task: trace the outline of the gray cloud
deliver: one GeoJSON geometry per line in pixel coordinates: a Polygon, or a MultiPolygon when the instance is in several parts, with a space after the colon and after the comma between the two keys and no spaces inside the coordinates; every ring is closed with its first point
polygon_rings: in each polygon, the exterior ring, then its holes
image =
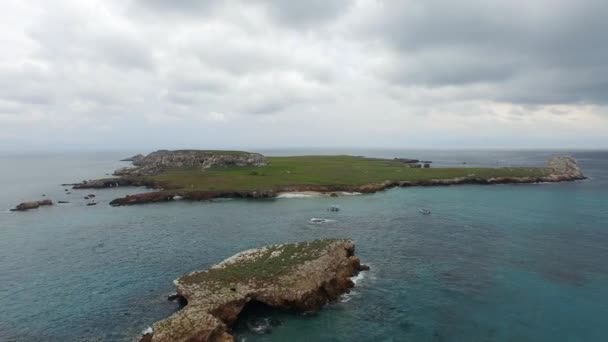
{"type": "Polygon", "coordinates": [[[270,0],[268,1],[259,1],[266,5],[271,14],[281,23],[288,26],[303,27],[307,27],[311,25],[317,25],[332,20],[346,13],[353,4],[353,0],[313,0],[303,1],[281,0],[270,0]]]}
{"type": "MultiPolygon", "coordinates": [[[[278,23],[285,26],[301,29],[316,25],[327,23],[346,13],[354,3],[354,0],[313,0],[303,1],[281,0],[236,0],[232,3],[242,7],[257,7],[264,10],[273,19],[278,23]]],[[[137,0],[133,3],[132,12],[142,11],[154,14],[179,14],[186,17],[194,17],[204,15],[209,15],[219,8],[224,7],[229,7],[225,2],[217,0],[137,0]]],[[[226,9],[228,12],[232,9],[226,9]]]]}
{"type": "Polygon", "coordinates": [[[608,6],[605,1],[591,0],[574,2],[570,1],[476,1],[458,2],[435,0],[396,2],[387,1],[370,22],[368,28],[373,35],[383,40],[392,51],[391,65],[382,72],[395,75],[391,80],[406,86],[418,84],[433,87],[464,85],[471,83],[488,83],[495,87],[495,94],[489,94],[489,98],[504,101],[540,103],[608,102],[608,95],[604,81],[608,76],[608,45],[604,36],[608,29],[608,6]]]}

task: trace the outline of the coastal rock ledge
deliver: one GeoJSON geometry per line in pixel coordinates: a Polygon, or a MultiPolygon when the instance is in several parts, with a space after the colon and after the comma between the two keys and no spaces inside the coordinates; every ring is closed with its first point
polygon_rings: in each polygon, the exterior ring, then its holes
{"type": "Polygon", "coordinates": [[[141,341],[164,342],[234,341],[230,328],[246,305],[261,303],[277,309],[307,312],[319,310],[325,304],[334,300],[354,286],[350,278],[358,273],[362,268],[360,261],[354,254],[355,246],[351,240],[337,240],[331,239],[289,244],[273,245],[241,252],[204,271],[197,271],[181,277],[174,281],[177,288],[177,294],[188,302],[185,307],[168,318],[154,324],[151,331],[142,336],[141,341]]]}

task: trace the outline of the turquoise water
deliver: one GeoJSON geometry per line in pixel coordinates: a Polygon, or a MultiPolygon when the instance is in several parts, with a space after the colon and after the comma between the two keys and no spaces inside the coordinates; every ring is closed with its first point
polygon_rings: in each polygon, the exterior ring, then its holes
{"type": "MultiPolygon", "coordinates": [[[[270,335],[254,335],[245,327],[254,314],[245,317],[235,332],[239,338],[249,341],[603,341],[608,333],[608,152],[574,152],[590,181],[557,184],[477,186],[395,189],[371,195],[336,198],[285,199],[252,201],[238,200],[193,203],[185,202],[114,208],[107,206],[110,199],[143,189],[121,189],[94,191],[100,204],[89,208],[82,197],[92,191],[74,191],[68,196],[58,184],[103,175],[124,164],[115,161],[131,153],[108,152],[85,156],[81,154],[0,156],[0,318],[0,341],[129,341],[141,331],[178,308],[165,297],[174,290],[172,280],[189,271],[205,268],[243,249],[271,243],[330,237],[351,237],[357,242],[357,254],[373,268],[359,279],[354,292],[314,315],[265,312],[255,313],[279,322],[270,335]],[[55,200],[68,199],[72,203],[23,213],[5,211],[21,200],[40,198],[42,193],[55,200]],[[336,219],[334,223],[313,226],[307,222],[312,216],[336,219]],[[331,203],[341,205],[342,211],[332,214],[325,210],[331,203]],[[418,208],[431,208],[432,215],[419,215],[418,208]]],[[[538,152],[328,151],[390,157],[394,156],[419,157],[449,165],[467,161],[468,165],[538,165],[555,152],[538,152]]]]}

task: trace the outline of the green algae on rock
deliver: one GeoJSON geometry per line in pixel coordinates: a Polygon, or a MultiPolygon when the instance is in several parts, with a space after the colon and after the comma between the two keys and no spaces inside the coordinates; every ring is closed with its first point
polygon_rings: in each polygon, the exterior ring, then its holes
{"type": "Polygon", "coordinates": [[[322,306],[334,300],[354,286],[350,278],[358,273],[362,268],[360,261],[354,254],[355,245],[351,240],[329,239],[289,244],[273,245],[245,251],[237,254],[204,271],[193,272],[175,280],[178,295],[182,296],[188,303],[185,307],[168,318],[153,324],[152,332],[142,336],[142,341],[164,342],[195,341],[234,341],[229,329],[247,304],[262,303],[271,307],[284,310],[294,310],[306,312],[319,310],[322,306]]]}

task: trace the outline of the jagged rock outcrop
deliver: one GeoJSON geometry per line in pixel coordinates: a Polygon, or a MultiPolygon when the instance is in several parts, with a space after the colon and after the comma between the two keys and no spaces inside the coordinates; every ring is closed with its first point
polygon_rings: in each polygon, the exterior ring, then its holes
{"type": "Polygon", "coordinates": [[[421,161],[417,159],[403,158],[394,158],[395,161],[398,161],[407,164],[413,164],[418,163],[421,161]]]}
{"type": "Polygon", "coordinates": [[[154,324],[151,332],[142,337],[142,341],[162,342],[211,341],[233,341],[229,328],[247,304],[257,302],[279,309],[305,311],[316,311],[329,302],[334,300],[354,286],[350,278],[358,273],[361,268],[359,259],[354,256],[354,243],[349,240],[318,240],[304,243],[276,245],[245,251],[227,259],[205,271],[194,272],[175,280],[177,291],[188,303],[185,307],[168,318],[154,324]]]}
{"type": "Polygon", "coordinates": [[[140,162],[145,156],[141,154],[137,154],[137,155],[127,158],[120,160],[123,161],[130,161],[134,164],[136,164],[140,162]]]}
{"type": "Polygon", "coordinates": [[[27,210],[39,208],[41,206],[49,206],[54,205],[52,201],[48,199],[36,201],[28,202],[24,202],[19,204],[13,209],[10,210],[12,211],[27,211],[27,210]]]}
{"type": "Polygon", "coordinates": [[[573,157],[567,156],[557,156],[549,159],[547,163],[547,167],[550,171],[552,176],[559,177],[570,179],[583,179],[585,178],[580,167],[577,162],[573,157]]]}
{"type": "Polygon", "coordinates": [[[168,169],[179,168],[196,168],[205,169],[213,167],[244,166],[263,166],[267,164],[266,158],[262,154],[237,151],[217,151],[195,150],[178,150],[174,151],[164,150],[160,150],[151,153],[146,156],[135,156],[131,158],[135,167],[123,168],[115,171],[114,175],[121,176],[127,175],[142,176],[146,176],[155,175],[168,169]]]}

